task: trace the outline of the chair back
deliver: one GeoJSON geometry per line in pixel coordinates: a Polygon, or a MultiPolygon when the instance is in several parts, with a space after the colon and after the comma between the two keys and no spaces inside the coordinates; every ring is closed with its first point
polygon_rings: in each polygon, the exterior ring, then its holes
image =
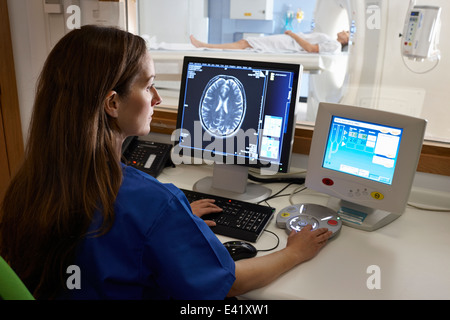
{"type": "Polygon", "coordinates": [[[21,280],[14,271],[2,257],[0,257],[0,299],[7,300],[34,300],[34,298],[21,280]]]}

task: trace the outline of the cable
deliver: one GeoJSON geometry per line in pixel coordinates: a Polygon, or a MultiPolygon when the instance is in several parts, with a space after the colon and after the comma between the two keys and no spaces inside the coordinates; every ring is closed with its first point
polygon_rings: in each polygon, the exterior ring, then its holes
{"type": "Polygon", "coordinates": [[[280,190],[274,194],[256,203],[259,204],[262,202],[266,202],[266,204],[268,200],[275,199],[273,198],[284,196],[288,196],[286,195],[279,195],[279,194],[293,184],[295,183],[289,183],[280,190]]]}
{"type": "Polygon", "coordinates": [[[250,173],[248,175],[248,179],[257,182],[264,184],[267,183],[286,183],[288,184],[276,193],[264,199],[257,202],[257,204],[264,202],[269,206],[270,206],[267,202],[268,200],[276,198],[277,197],[286,196],[288,195],[279,195],[279,193],[283,191],[291,185],[294,184],[298,184],[302,185],[306,182],[304,177],[286,177],[286,175],[294,175],[302,173],[306,173],[306,169],[301,171],[295,172],[288,174],[284,174],[283,173],[284,177],[279,177],[281,176],[276,177],[266,178],[259,177],[250,173]]]}
{"type": "MultiPolygon", "coordinates": [[[[304,174],[308,171],[304,169],[300,169],[297,171],[291,171],[288,173],[282,173],[270,174],[270,176],[277,176],[281,175],[285,177],[288,176],[296,175],[300,174],[304,174]]],[[[260,174],[260,173],[262,169],[249,168],[249,172],[253,173],[255,175],[269,176],[267,175],[260,174]]]]}
{"type": "MultiPolygon", "coordinates": [[[[440,56],[438,55],[436,59],[436,61],[434,65],[428,69],[423,71],[416,71],[411,68],[406,62],[405,57],[402,52],[402,41],[400,41],[400,54],[402,58],[402,61],[405,67],[410,71],[416,74],[424,74],[429,72],[435,69],[439,63],[440,61],[440,56]]],[[[400,37],[402,37],[402,34],[399,34],[400,37]]]]}
{"type": "Polygon", "coordinates": [[[416,74],[425,74],[431,71],[436,68],[440,61],[440,59],[437,59],[434,65],[428,69],[420,72],[414,70],[409,66],[408,65],[405,60],[405,58],[402,54],[402,59],[403,63],[408,70],[416,74]]]}
{"type": "Polygon", "coordinates": [[[301,186],[300,186],[293,190],[289,195],[289,202],[290,204],[294,204],[292,200],[292,198],[295,194],[303,191],[307,189],[307,187],[303,185],[301,186]]]}
{"type": "Polygon", "coordinates": [[[416,209],[425,211],[440,212],[450,212],[450,208],[446,209],[428,208],[415,205],[411,204],[412,203],[407,203],[407,205],[411,207],[416,209]]]}
{"type": "Polygon", "coordinates": [[[262,252],[271,251],[275,249],[279,246],[280,240],[278,236],[274,232],[267,230],[263,230],[266,232],[273,234],[275,236],[277,240],[277,244],[273,247],[269,249],[265,249],[257,250],[258,252],[262,252]]]}

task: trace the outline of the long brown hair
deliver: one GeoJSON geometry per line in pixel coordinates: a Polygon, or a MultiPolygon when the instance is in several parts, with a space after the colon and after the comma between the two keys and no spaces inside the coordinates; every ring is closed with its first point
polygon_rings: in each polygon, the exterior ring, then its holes
{"type": "Polygon", "coordinates": [[[74,263],[76,245],[86,234],[96,209],[103,213],[103,227],[100,233],[108,231],[114,220],[113,204],[122,180],[122,176],[116,136],[118,129],[113,120],[104,112],[104,101],[109,91],[114,90],[121,96],[126,96],[134,79],[141,69],[141,61],[146,52],[146,45],[143,39],[130,33],[113,28],[93,26],[84,26],[65,35],[52,50],[45,63],[38,82],[24,162],[8,188],[0,212],[0,253],[10,264],[37,298],[53,298],[64,288],[67,267],[74,263]]]}

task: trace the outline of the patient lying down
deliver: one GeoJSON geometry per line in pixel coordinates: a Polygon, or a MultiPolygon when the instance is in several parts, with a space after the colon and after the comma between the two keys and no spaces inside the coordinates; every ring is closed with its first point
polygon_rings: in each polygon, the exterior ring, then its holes
{"type": "Polygon", "coordinates": [[[300,52],[323,53],[338,53],[349,43],[349,31],[342,31],[337,34],[337,38],[336,40],[326,34],[316,32],[304,34],[305,33],[295,33],[291,31],[287,31],[283,34],[266,36],[262,37],[250,37],[232,43],[216,44],[210,44],[197,40],[192,34],[190,37],[192,45],[198,48],[229,49],[234,49],[238,50],[251,49],[263,52],[300,52]]]}

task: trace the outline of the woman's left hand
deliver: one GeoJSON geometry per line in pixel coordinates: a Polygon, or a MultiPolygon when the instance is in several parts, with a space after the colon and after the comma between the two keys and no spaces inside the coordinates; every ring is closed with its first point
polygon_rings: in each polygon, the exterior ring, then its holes
{"type": "MultiPolygon", "coordinates": [[[[196,216],[201,217],[207,214],[221,212],[222,210],[221,208],[214,204],[215,200],[211,199],[201,199],[203,200],[198,200],[193,202],[190,204],[193,212],[196,216]]],[[[216,224],[214,221],[210,220],[205,220],[205,223],[209,226],[215,226],[216,224]]]]}

